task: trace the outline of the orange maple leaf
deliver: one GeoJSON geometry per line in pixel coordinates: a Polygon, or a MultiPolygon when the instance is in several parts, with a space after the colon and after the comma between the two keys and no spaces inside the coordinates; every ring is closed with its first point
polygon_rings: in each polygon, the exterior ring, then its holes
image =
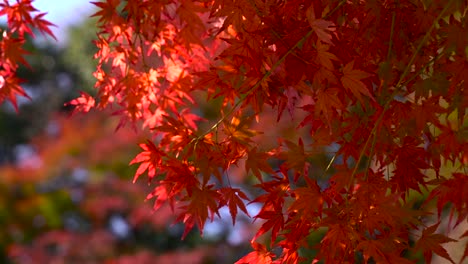
{"type": "Polygon", "coordinates": [[[333,22],[324,20],[325,19],[316,19],[314,9],[312,4],[307,10],[306,12],[307,18],[311,27],[315,32],[317,35],[318,39],[322,41],[331,45],[333,45],[332,40],[331,42],[332,36],[329,32],[330,31],[335,31],[334,27],[333,29],[334,24],[333,22]]]}
{"type": "Polygon", "coordinates": [[[339,61],[339,59],[332,53],[328,52],[330,46],[326,44],[324,44],[320,41],[317,41],[316,46],[317,54],[317,58],[320,64],[326,68],[330,70],[334,70],[334,66],[333,65],[332,60],[339,61]]]}
{"type": "Polygon", "coordinates": [[[279,155],[287,161],[281,165],[289,169],[294,169],[295,171],[294,181],[296,181],[300,175],[306,175],[310,165],[308,161],[308,155],[304,149],[304,143],[300,137],[297,145],[292,142],[288,140],[284,141],[288,148],[288,152],[284,152],[279,155]]]}
{"type": "Polygon", "coordinates": [[[241,119],[237,117],[233,117],[230,123],[226,122],[225,123],[224,131],[225,131],[227,135],[232,136],[233,140],[241,144],[247,144],[247,143],[252,141],[252,137],[259,133],[258,132],[249,128],[249,123],[250,119],[241,119]]]}
{"type": "Polygon", "coordinates": [[[306,218],[317,216],[321,215],[323,204],[324,199],[322,197],[321,193],[320,188],[315,181],[311,180],[309,177],[305,177],[308,187],[302,187],[298,188],[293,191],[295,200],[289,208],[289,211],[297,211],[300,216],[306,218]]]}
{"type": "Polygon", "coordinates": [[[362,103],[364,102],[361,95],[366,95],[374,101],[376,100],[374,98],[366,86],[361,80],[369,77],[373,75],[360,70],[353,69],[354,65],[354,61],[352,61],[343,67],[343,76],[341,77],[341,81],[344,88],[348,90],[362,103]]]}
{"type": "Polygon", "coordinates": [[[334,109],[338,110],[343,108],[343,105],[337,95],[340,89],[336,88],[328,88],[326,89],[319,89],[317,93],[317,100],[315,106],[315,112],[319,114],[323,113],[324,114],[328,124],[330,128],[331,126],[331,121],[334,113],[334,109]]]}
{"type": "Polygon", "coordinates": [[[261,264],[269,264],[273,263],[272,258],[274,255],[267,250],[265,246],[255,242],[250,243],[254,249],[254,251],[248,254],[236,262],[234,263],[237,264],[248,264],[252,263],[261,264]]]}
{"type": "Polygon", "coordinates": [[[269,174],[273,174],[274,172],[270,165],[267,163],[267,159],[271,156],[266,153],[261,152],[257,152],[257,148],[255,146],[252,150],[248,151],[248,157],[245,163],[245,169],[247,173],[251,170],[258,180],[262,182],[262,178],[261,171],[262,171],[269,174]]]}

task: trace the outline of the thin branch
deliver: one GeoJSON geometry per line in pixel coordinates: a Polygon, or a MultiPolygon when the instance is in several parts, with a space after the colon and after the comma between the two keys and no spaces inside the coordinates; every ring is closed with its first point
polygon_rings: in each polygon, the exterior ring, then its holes
{"type": "Polygon", "coordinates": [[[445,14],[445,13],[452,4],[454,0],[450,0],[450,2],[446,4],[444,9],[441,11],[439,15],[434,21],[429,29],[426,33],[422,40],[419,44],[410,60],[406,66],[406,67],[397,84],[395,85],[396,89],[399,89],[403,82],[403,80],[408,74],[416,58],[421,50],[423,46],[429,38],[432,31],[435,27],[437,23],[445,14]]]}
{"type": "MultiPolygon", "coordinates": [[[[422,40],[419,44],[412,56],[398,82],[395,86],[395,90],[389,98],[385,104],[384,108],[380,114],[379,118],[375,123],[361,151],[358,159],[349,180],[348,184],[348,188],[350,188],[353,182],[359,166],[363,159],[368,146],[372,138],[373,137],[377,137],[376,132],[381,122],[393,99],[398,93],[403,85],[403,80],[408,74],[410,69],[418,54],[429,37],[437,22],[442,18],[444,14],[452,4],[453,0],[451,0],[445,7],[439,15],[434,21],[430,28],[426,33],[422,40]]],[[[367,166],[366,170],[369,168],[367,166]]]]}
{"type": "Polygon", "coordinates": [[[391,54],[393,44],[393,40],[394,30],[396,14],[395,10],[393,10],[391,26],[390,37],[389,42],[389,46],[387,56],[387,60],[389,63],[391,54]]]}

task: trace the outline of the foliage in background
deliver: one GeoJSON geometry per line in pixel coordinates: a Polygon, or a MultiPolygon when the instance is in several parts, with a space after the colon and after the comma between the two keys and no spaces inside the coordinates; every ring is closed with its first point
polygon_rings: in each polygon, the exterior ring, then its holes
{"type": "Polygon", "coordinates": [[[169,207],[161,208],[157,214],[153,214],[151,203],[144,201],[144,193],[151,189],[143,182],[131,184],[131,175],[135,171],[127,166],[128,159],[137,151],[133,142],[139,138],[133,130],[122,129],[115,133],[116,124],[101,113],[85,116],[68,117],[59,115],[50,119],[48,133],[33,139],[30,155],[25,156],[14,165],[5,165],[0,168],[0,190],[3,194],[0,198],[0,246],[3,255],[0,259],[3,263],[71,263],[75,262],[86,263],[200,263],[219,263],[219,261],[233,261],[240,256],[235,252],[246,248],[241,244],[233,247],[221,236],[214,236],[209,240],[201,242],[195,232],[184,242],[180,241],[183,229],[180,225],[173,225],[174,217],[169,207]]]}

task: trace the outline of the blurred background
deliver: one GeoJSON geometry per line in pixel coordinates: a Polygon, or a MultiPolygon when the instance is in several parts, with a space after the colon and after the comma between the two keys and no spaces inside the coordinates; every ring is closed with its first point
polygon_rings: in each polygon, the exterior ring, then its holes
{"type": "MultiPolygon", "coordinates": [[[[197,230],[193,230],[184,241],[180,240],[184,226],[174,223],[172,211],[168,207],[152,212],[153,201],[145,201],[146,196],[152,189],[143,177],[133,185],[132,179],[137,166],[128,166],[129,162],[138,152],[137,142],[143,142],[145,136],[125,127],[115,132],[117,121],[104,114],[94,112],[70,116],[70,110],[64,104],[79,95],[80,90],[93,94],[95,61],[92,59],[95,49],[91,41],[96,37],[95,21],[90,17],[95,7],[87,1],[79,0],[58,1],[52,0],[36,0],[32,5],[42,12],[48,12],[45,18],[56,25],[53,30],[58,40],[40,38],[40,33],[35,41],[29,40],[26,49],[35,54],[27,58],[32,69],[21,68],[18,74],[26,81],[22,84],[31,99],[18,98],[19,110],[18,114],[8,102],[0,105],[0,263],[233,263],[251,250],[247,239],[253,234],[251,222],[245,215],[240,215],[234,228],[227,210],[222,210],[223,220],[219,219],[207,225],[203,239],[197,230]]],[[[5,18],[0,18],[0,25],[5,28],[5,18]]]]}

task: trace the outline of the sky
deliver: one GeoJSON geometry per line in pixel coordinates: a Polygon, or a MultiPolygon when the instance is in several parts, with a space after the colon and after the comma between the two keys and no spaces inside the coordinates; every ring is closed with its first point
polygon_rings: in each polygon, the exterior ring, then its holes
{"type": "MultiPolygon", "coordinates": [[[[58,40],[59,44],[63,44],[66,39],[66,28],[70,25],[77,24],[82,21],[89,17],[93,12],[95,6],[90,3],[91,0],[33,0],[33,6],[41,12],[47,12],[45,19],[57,26],[51,28],[58,40]]],[[[0,19],[1,22],[6,21],[5,16],[0,19]]],[[[15,2],[15,0],[8,1],[11,3],[15,2]]]]}

